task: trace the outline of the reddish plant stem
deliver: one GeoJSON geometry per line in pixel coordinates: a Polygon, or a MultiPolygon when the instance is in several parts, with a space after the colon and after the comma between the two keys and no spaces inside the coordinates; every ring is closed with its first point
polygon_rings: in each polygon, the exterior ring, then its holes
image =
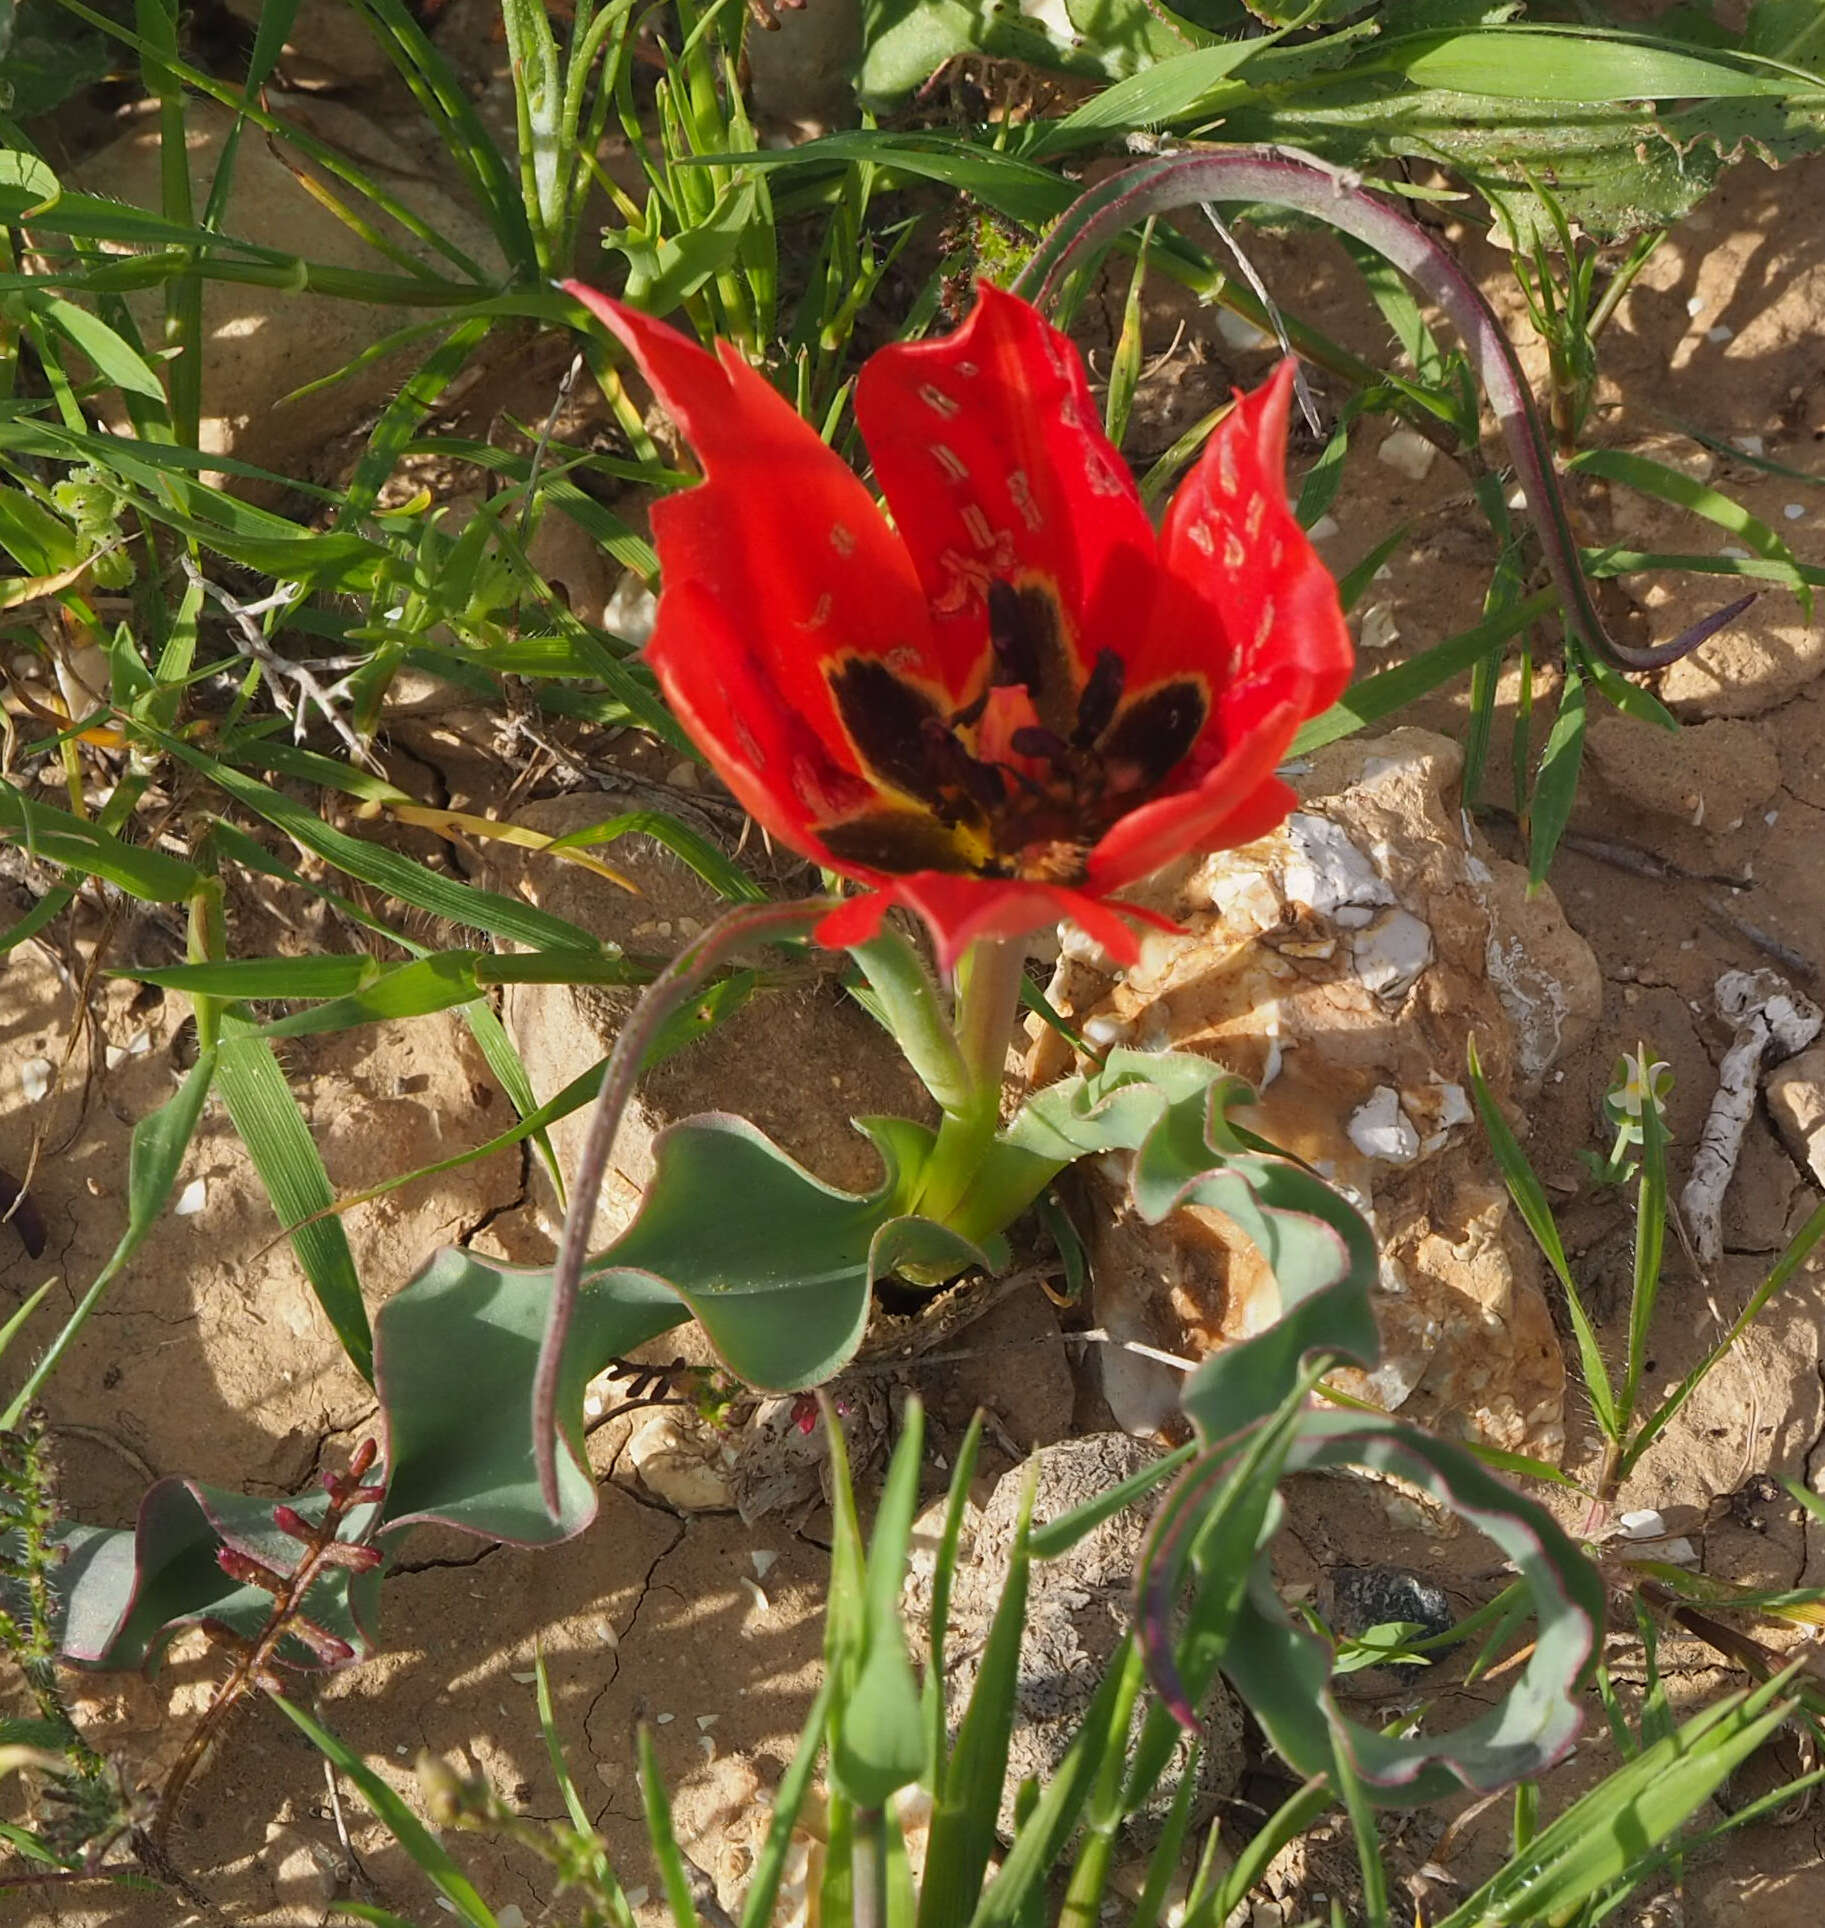
{"type": "Polygon", "coordinates": [[[754,942],[792,935],[833,909],[833,899],[811,899],[787,903],[745,904],[729,912],[676,957],[647,988],[615,1041],[597,1097],[584,1150],[573,1179],[562,1239],[553,1272],[552,1295],[534,1378],[532,1412],[535,1463],[542,1502],[555,1517],[559,1509],[557,1404],[564,1348],[588,1256],[588,1242],[596,1204],[622,1118],[633,1095],[647,1053],[665,1021],[731,956],[754,942]]]}
{"type": "Polygon", "coordinates": [[[1378,251],[1436,301],[1461,338],[1498,419],[1539,534],[1545,561],[1573,627],[1593,650],[1620,667],[1637,671],[1659,668],[1689,653],[1739,616],[1755,598],[1743,597],[1695,623],[1666,645],[1639,649],[1609,636],[1590,593],[1536,403],[1510,341],[1477,285],[1433,233],[1383,197],[1368,191],[1361,177],[1290,148],[1256,147],[1187,152],[1130,166],[1082,196],[1030,258],[1014,289],[1043,307],[1056,298],[1066,273],[1089,251],[1149,216],[1212,201],[1266,201],[1316,217],[1378,251]]]}

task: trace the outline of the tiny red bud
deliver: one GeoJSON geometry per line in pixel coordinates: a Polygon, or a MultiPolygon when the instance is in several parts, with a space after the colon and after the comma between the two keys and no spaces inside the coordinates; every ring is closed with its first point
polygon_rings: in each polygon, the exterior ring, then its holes
{"type": "Polygon", "coordinates": [[[279,1505],[274,1508],[272,1516],[274,1524],[289,1537],[308,1544],[318,1537],[319,1529],[314,1527],[289,1505],[279,1505]]]}
{"type": "Polygon", "coordinates": [[[281,1594],[289,1583],[286,1576],[238,1548],[223,1545],[216,1552],[217,1564],[226,1575],[242,1584],[257,1587],[276,1595],[281,1594]]]}
{"type": "Polygon", "coordinates": [[[350,1460],[349,1475],[358,1482],[375,1462],[378,1452],[377,1442],[370,1437],[361,1441],[350,1460]]]}
{"type": "Polygon", "coordinates": [[[332,1565],[356,1572],[370,1571],[382,1564],[385,1556],[381,1549],[370,1545],[340,1541],[326,1543],[320,1550],[320,1557],[324,1565],[332,1565]]]}
{"type": "Polygon", "coordinates": [[[300,1615],[292,1618],[287,1625],[287,1631],[308,1647],[326,1666],[338,1666],[354,1658],[354,1649],[345,1641],[306,1617],[300,1615]]]}

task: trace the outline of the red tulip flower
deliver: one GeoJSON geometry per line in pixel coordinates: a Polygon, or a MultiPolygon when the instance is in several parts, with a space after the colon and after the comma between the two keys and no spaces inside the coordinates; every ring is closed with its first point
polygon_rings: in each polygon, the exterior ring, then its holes
{"type": "Polygon", "coordinates": [[[1076,349],[1028,303],[984,283],[964,325],[942,340],[884,348],[861,371],[854,406],[892,522],[846,465],[730,344],[714,355],[642,313],[571,282],[569,289],[617,334],[703,464],[703,483],[657,504],[651,517],[664,585],[647,659],[677,717],[742,804],[775,838],[868,887],[823,919],[816,936],[831,947],[864,942],[895,903],[925,918],[946,967],[975,939],[1009,939],[1070,917],[1120,959],[1138,949],[1113,895],[1183,853],[1240,845],[1266,832],[1293,807],[1293,792],[1273,774],[1300,723],[1339,697],[1353,658],[1335,586],[1289,509],[1283,477],[1292,364],[1236,403],[1154,530],[1126,467],[1103,433],[1076,349]]]}

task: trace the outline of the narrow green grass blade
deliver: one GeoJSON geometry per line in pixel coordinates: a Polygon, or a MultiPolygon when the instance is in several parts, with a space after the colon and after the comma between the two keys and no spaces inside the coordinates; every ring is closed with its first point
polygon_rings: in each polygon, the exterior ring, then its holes
{"type": "Polygon", "coordinates": [[[690,1885],[654,1748],[650,1729],[643,1720],[637,1729],[638,1777],[649,1842],[670,1909],[672,1928],[699,1928],[699,1918],[693,1902],[690,1885]]]}
{"type": "Polygon", "coordinates": [[[636,1928],[634,1915],[607,1855],[606,1849],[571,1775],[558,1734],[548,1672],[541,1647],[535,1653],[536,1702],[541,1732],[549,1761],[577,1839],[577,1850],[586,1858],[586,1877],[593,1891],[604,1900],[609,1915],[604,1928],[636,1928]]]}
{"type": "Polygon", "coordinates": [[[1556,606],[1556,592],[1544,589],[1400,665],[1361,679],[1330,709],[1306,723],[1295,736],[1289,754],[1299,756],[1357,732],[1417,699],[1484,658],[1493,657],[1508,639],[1548,613],[1556,606]]]}
{"type": "Polygon", "coordinates": [[[413,1862],[428,1878],[455,1914],[475,1928],[500,1928],[496,1917],[433,1834],[422,1824],[403,1798],[371,1769],[357,1752],[303,1710],[277,1694],[268,1698],[303,1732],[333,1766],[353,1783],[372,1813],[387,1827],[413,1862]]]}
{"type": "Polygon", "coordinates": [[[1581,1376],[1602,1432],[1613,1443],[1621,1440],[1620,1421],[1601,1348],[1570,1266],[1543,1189],[1486,1082],[1474,1038],[1468,1045],[1468,1075],[1476,1108],[1505,1183],[1521,1217],[1564,1290],[1580,1357],[1581,1376]]]}
{"type": "Polygon", "coordinates": [[[191,1139],[217,1067],[216,1053],[205,1049],[175,1095],[133,1128],[128,1167],[128,1223],[115,1249],[17,1395],[0,1416],[0,1431],[16,1428],[25,1409],[40,1395],[43,1387],[110,1282],[126,1264],[164,1208],[191,1139]]]}
{"type": "Polygon", "coordinates": [[[1714,1368],[1726,1357],[1761,1311],[1796,1274],[1825,1236],[1825,1203],[1819,1205],[1795,1235],[1750,1298],[1732,1326],[1647,1419],[1643,1421],[1620,1461],[1620,1476],[1624,1478],[1714,1368]]]}
{"type": "Polygon", "coordinates": [[[335,1204],[334,1193],[307,1124],[270,1043],[246,1022],[224,1013],[216,1085],[322,1309],[352,1365],[372,1383],[372,1337],[353,1258],[342,1223],[335,1216],[317,1217],[335,1204]]]}
{"type": "MultiPolygon", "coordinates": [[[[997,1825],[1019,1687],[1019,1658],[1026,1617],[1031,1519],[1037,1489],[1038,1461],[1029,1461],[1022,1488],[1007,1576],[983,1651],[979,1670],[931,1816],[918,1928],[942,1928],[968,1919],[980,1899],[983,1879],[997,1844],[997,1825]]],[[[944,1694],[941,1676],[936,1685],[940,1709],[944,1694]]]]}
{"type": "Polygon", "coordinates": [[[536,950],[571,949],[600,952],[604,946],[577,926],[503,896],[443,877],[396,851],[334,829],[302,804],[178,738],[153,733],[158,746],[205,775],[230,796],[329,863],[413,907],[462,926],[483,930],[536,950]]]}
{"type": "Polygon", "coordinates": [[[1642,1088],[1640,1173],[1638,1177],[1626,1378],[1618,1404],[1618,1424],[1624,1436],[1628,1433],[1645,1368],[1653,1316],[1659,1289],[1668,1209],[1666,1159],[1667,1134],[1653,1085],[1652,1066],[1645,1045],[1637,1047],[1642,1088]]]}
{"type": "Polygon", "coordinates": [[[1810,621],[1812,600],[1810,589],[1786,540],[1773,528],[1722,491],[1655,460],[1621,450],[1602,448],[1582,451],[1566,466],[1625,486],[1698,515],[1731,533],[1760,557],[1783,570],[1785,583],[1795,591],[1810,621]]]}
{"type": "Polygon", "coordinates": [[[1741,1763],[1788,1720],[1796,1703],[1777,1698],[1791,1677],[1785,1674],[1752,1695],[1733,1695],[1685,1723],[1676,1736],[1647,1748],[1559,1816],[1493,1878],[1439,1924],[1437,1928],[1523,1928],[1523,1924],[1574,1920],[1577,1908],[1614,1887],[1700,1807],[1741,1763]]]}
{"type": "Polygon", "coordinates": [[[948,1780],[947,1716],[945,1684],[945,1652],[951,1600],[962,1534],[983,1433],[984,1416],[979,1408],[973,1415],[955,1457],[933,1574],[932,1597],[922,1693],[927,1733],[927,1785],[935,1803],[941,1799],[948,1780]]]}
{"type": "Polygon", "coordinates": [[[792,1832],[810,1789],[823,1743],[834,1687],[827,1673],[776,1793],[768,1833],[749,1878],[739,1928],[771,1928],[780,1881],[791,1846],[792,1832]]]}
{"type": "Polygon", "coordinates": [[[1587,718],[1585,679],[1578,648],[1567,647],[1563,664],[1563,680],[1557,710],[1541,757],[1528,813],[1529,893],[1543,885],[1574,806],[1581,773],[1587,718]]]}

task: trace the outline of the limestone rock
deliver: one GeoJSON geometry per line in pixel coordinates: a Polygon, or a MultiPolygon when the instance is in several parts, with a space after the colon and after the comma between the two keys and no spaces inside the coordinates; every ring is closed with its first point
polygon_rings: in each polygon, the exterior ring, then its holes
{"type": "MultiPolygon", "coordinates": [[[[284,399],[301,386],[337,371],[382,337],[415,321],[434,318],[433,311],[336,299],[284,289],[208,281],[202,298],[205,363],[200,445],[207,454],[229,454],[283,473],[305,472],[313,455],[398,384],[412,351],[363,368],[323,390],[290,402],[284,399]]],[[[398,277],[400,270],[309,194],[265,137],[250,128],[238,147],[222,227],[227,234],[296,253],[311,262],[398,277]]],[[[436,230],[488,269],[497,260],[492,240],[477,217],[427,176],[422,158],[352,109],[311,97],[274,95],[275,110],[357,161],[436,230]]],[[[146,208],[160,206],[160,145],[155,103],[148,102],[118,139],[71,171],[66,186],[146,208]]],[[[199,207],[208,193],[235,116],[217,103],[193,97],[186,104],[189,165],[199,207]]],[[[162,293],[157,288],[126,297],[149,347],[162,340],[162,293]]],[[[401,244],[450,276],[457,272],[444,258],[402,235],[401,244]]],[[[124,415],[107,425],[125,431],[124,415]]]]}
{"type": "Polygon", "coordinates": [[[862,12],[856,0],[799,0],[798,5],[778,4],[771,13],[778,27],[771,31],[751,30],[746,37],[745,52],[754,117],[763,134],[771,141],[812,138],[856,121],[858,113],[852,81],[862,50],[862,12]]]}
{"type": "MultiPolygon", "coordinates": [[[[1561,1446],[1564,1369],[1532,1255],[1476,1133],[1463,1073],[1471,1035],[1497,1096],[1530,1086],[1587,1031],[1601,1001],[1596,962],[1545,892],[1529,901],[1522,871],[1493,857],[1466,824],[1456,793],[1462,754],[1451,742],[1405,728],[1377,740],[1331,745],[1297,777],[1303,803],[1282,828],[1245,849],[1187,862],[1146,887],[1146,901],[1183,925],[1188,935],[1149,934],[1137,966],[1118,979],[1070,944],[1048,995],[1092,1042],[1199,1051],[1249,1079],[1261,1095],[1245,1122],[1340,1184],[1373,1216],[1384,1254],[1377,1306],[1384,1358],[1357,1389],[1386,1408],[1508,1448],[1551,1456],[1561,1446]]],[[[1092,1220],[1096,1320],[1118,1336],[1197,1356],[1263,1329],[1279,1314],[1278,1292],[1261,1256],[1222,1215],[1192,1206],[1159,1229],[1142,1224],[1121,1205],[1121,1173],[1100,1172],[1090,1181],[1106,1194],[1092,1220]]],[[[1109,1347],[1101,1355],[1104,1391],[1121,1425],[1148,1435],[1174,1424],[1179,1382],[1169,1370],[1109,1347]]],[[[1067,1050],[1050,1032],[1037,1034],[1028,1067],[1037,1083],[1065,1071],[1067,1050]]]]}
{"type": "Polygon", "coordinates": [[[636,1427],[626,1443],[625,1456],[642,1483],[657,1499],[683,1515],[734,1510],[735,1500],[728,1472],[722,1461],[721,1444],[707,1429],[667,1412],[659,1412],[636,1427]]]}
{"type": "MultiPolygon", "coordinates": [[[[279,67],[284,79],[301,86],[326,88],[383,81],[396,71],[377,34],[360,11],[345,0],[301,0],[279,67]]],[[[264,0],[226,0],[227,11],[252,28],[259,24],[264,0]]]]}
{"type": "MultiPolygon", "coordinates": [[[[1132,1506],[1100,1524],[1060,1558],[1031,1564],[1009,1762],[999,1817],[1000,1832],[1012,1838],[1014,1793],[1023,1777],[1036,1776],[1043,1786],[1052,1779],[1100,1683],[1106,1663],[1130,1624],[1134,1573],[1144,1544],[1150,1506],[1132,1506]]],[[[947,1636],[946,1706],[954,1734],[976,1682],[982,1650],[1007,1579],[1026,1468],[1017,1466],[999,1479],[984,1509],[971,1508],[951,1602],[947,1636]]],[[[1065,1440],[1041,1449],[1033,1523],[1041,1526],[1099,1497],[1154,1461],[1153,1450],[1123,1433],[1110,1433],[1065,1440]]],[[[1241,1767],[1242,1718],[1221,1680],[1203,1708],[1203,1750],[1194,1824],[1234,1789],[1241,1767]]],[[[1183,1738],[1152,1799],[1129,1825],[1142,1841],[1162,1823],[1189,1750],[1183,1738]]],[[[929,1623],[933,1534],[922,1559],[916,1550],[905,1605],[915,1628],[929,1623]]],[[[1137,1706],[1132,1734],[1137,1736],[1146,1709],[1137,1706]]]]}
{"type": "MultiPolygon", "coordinates": [[[[653,1171],[653,1140],[667,1124],[703,1112],[735,1112],[747,1117],[823,1181],[855,1191],[873,1189],[882,1174],[872,1147],[849,1121],[878,1113],[933,1119],[931,1102],[888,1040],[827,975],[802,990],[766,990],[709,1034],[648,1072],[625,1118],[595,1218],[591,1249],[599,1250],[629,1223],[653,1171]]],[[[516,894],[634,953],[665,961],[725,908],[708,886],[651,839],[632,835],[599,853],[638,884],[636,897],[575,865],[493,844],[485,857],[485,881],[494,889],[516,894]]],[[[542,1103],[604,1057],[638,994],[634,991],[554,984],[509,986],[502,1017],[542,1103]]],[[[612,797],[578,794],[532,804],[513,821],[557,837],[616,815],[612,797]]],[[[575,1169],[588,1128],[588,1108],[550,1128],[563,1169],[575,1169]]]]}
{"type": "Polygon", "coordinates": [[[1769,1106],[1778,1130],[1792,1155],[1820,1183],[1825,1185],[1825,1045],[1816,1045],[1781,1065],[1768,1079],[1766,1091],[1769,1106]]]}

